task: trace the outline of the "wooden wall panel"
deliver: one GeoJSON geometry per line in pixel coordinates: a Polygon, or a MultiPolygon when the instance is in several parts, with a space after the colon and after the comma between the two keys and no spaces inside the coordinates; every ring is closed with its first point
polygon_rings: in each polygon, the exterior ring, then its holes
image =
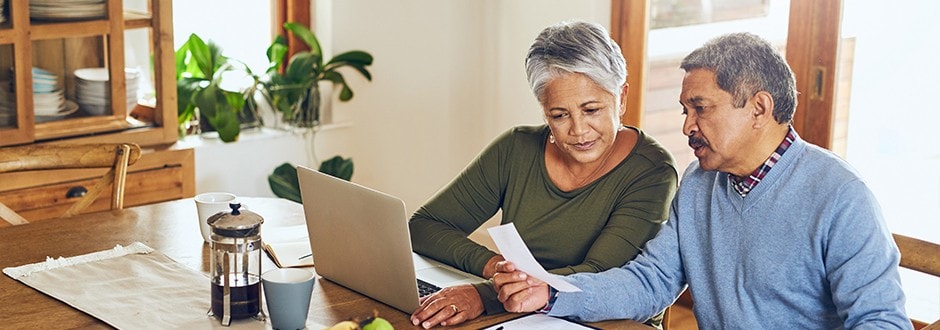
{"type": "Polygon", "coordinates": [[[645,77],[648,71],[647,56],[647,45],[649,25],[649,0],[611,0],[611,31],[612,37],[620,46],[626,60],[628,73],[627,82],[630,86],[626,104],[626,111],[620,120],[623,124],[640,127],[642,122],[645,77]]]}
{"type": "Polygon", "coordinates": [[[786,58],[796,76],[798,95],[798,104],[793,123],[794,128],[803,139],[828,149],[832,147],[833,116],[835,97],[835,90],[841,23],[842,0],[793,0],[791,3],[786,58]]]}

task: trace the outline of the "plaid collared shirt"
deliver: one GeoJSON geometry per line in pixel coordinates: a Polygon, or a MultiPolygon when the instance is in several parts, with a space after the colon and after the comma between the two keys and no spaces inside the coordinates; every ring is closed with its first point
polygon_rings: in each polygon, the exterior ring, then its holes
{"type": "Polygon", "coordinates": [[[735,190],[743,199],[766,175],[781,157],[794,141],[796,135],[794,130],[791,125],[786,136],[773,153],[762,165],[748,176],[749,177],[742,178],[729,174],[728,177],[730,182],[735,190]]]}

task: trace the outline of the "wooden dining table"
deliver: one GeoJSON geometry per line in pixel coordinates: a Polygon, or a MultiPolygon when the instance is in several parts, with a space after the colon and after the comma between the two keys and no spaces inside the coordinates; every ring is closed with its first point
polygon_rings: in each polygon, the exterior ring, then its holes
{"type": "MultiPolygon", "coordinates": [[[[197,222],[197,216],[194,200],[188,198],[178,200],[117,210],[78,215],[73,217],[48,220],[22,225],[0,228],[0,269],[44,261],[48,257],[70,257],[110,249],[116,246],[140,242],[164,254],[185,266],[205,274],[209,273],[209,245],[203,241],[197,222]]],[[[0,277],[0,327],[19,328],[109,328],[108,324],[5,275],[0,277]]],[[[312,295],[308,319],[308,328],[324,328],[349,318],[370,316],[375,312],[392,323],[396,329],[418,328],[409,323],[409,315],[318,276],[312,295]]],[[[265,230],[305,224],[302,205],[280,198],[243,198],[242,202],[264,218],[262,240],[265,230]]],[[[520,314],[506,314],[480,317],[453,328],[482,328],[520,316],[520,314]]],[[[634,321],[616,320],[588,324],[602,329],[652,329],[634,321]]],[[[262,261],[262,272],[278,267],[266,254],[262,261]]],[[[206,308],[210,307],[210,297],[206,296],[206,308]]]]}

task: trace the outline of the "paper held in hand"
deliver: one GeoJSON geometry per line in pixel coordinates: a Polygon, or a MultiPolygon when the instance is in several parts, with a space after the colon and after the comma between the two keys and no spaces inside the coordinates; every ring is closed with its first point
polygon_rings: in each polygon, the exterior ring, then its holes
{"type": "Polygon", "coordinates": [[[564,280],[561,276],[549,273],[537,262],[518,233],[513,223],[506,224],[490,228],[488,230],[501,255],[507,260],[512,262],[516,268],[540,280],[545,282],[558,291],[567,292],[578,292],[582,290],[564,280]]]}

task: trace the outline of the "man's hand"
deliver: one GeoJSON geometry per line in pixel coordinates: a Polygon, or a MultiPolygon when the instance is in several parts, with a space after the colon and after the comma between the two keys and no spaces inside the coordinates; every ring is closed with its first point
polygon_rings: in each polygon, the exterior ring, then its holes
{"type": "Polygon", "coordinates": [[[530,312],[538,310],[547,305],[549,298],[549,289],[546,283],[530,276],[522,271],[517,271],[512,263],[508,261],[497,262],[497,272],[493,277],[493,281],[498,293],[498,298],[503,304],[505,309],[510,312],[530,312]]]}
{"type": "Polygon", "coordinates": [[[422,298],[419,307],[411,316],[411,321],[413,325],[420,326],[426,329],[433,327],[439,324],[443,326],[452,326],[477,317],[483,313],[484,309],[481,297],[474,287],[468,284],[445,288],[431,295],[422,298]]]}

